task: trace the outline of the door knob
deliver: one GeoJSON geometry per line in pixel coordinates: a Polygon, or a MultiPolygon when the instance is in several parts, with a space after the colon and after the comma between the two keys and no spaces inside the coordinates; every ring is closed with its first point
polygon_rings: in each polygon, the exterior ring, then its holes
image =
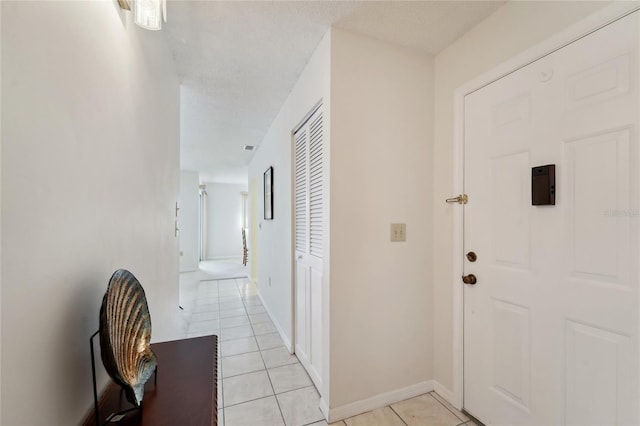
{"type": "Polygon", "coordinates": [[[477,281],[477,279],[475,275],[473,274],[469,274],[462,277],[462,281],[466,284],[471,285],[475,285],[477,281]]]}
{"type": "Polygon", "coordinates": [[[471,251],[466,254],[466,258],[471,262],[475,262],[477,260],[477,256],[475,252],[471,251]]]}

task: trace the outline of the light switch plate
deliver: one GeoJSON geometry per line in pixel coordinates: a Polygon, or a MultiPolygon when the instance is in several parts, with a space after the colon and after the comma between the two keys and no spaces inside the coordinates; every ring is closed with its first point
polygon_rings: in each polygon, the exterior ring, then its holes
{"type": "Polygon", "coordinates": [[[392,223],[391,225],[391,229],[390,240],[393,242],[397,242],[406,241],[406,224],[402,223],[392,223]]]}

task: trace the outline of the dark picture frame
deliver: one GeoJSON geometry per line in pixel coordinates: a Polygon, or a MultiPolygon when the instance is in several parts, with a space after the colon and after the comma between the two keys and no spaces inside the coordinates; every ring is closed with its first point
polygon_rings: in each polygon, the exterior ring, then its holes
{"type": "Polygon", "coordinates": [[[273,220],[273,168],[271,165],[264,173],[263,181],[264,185],[264,220],[273,220]]]}

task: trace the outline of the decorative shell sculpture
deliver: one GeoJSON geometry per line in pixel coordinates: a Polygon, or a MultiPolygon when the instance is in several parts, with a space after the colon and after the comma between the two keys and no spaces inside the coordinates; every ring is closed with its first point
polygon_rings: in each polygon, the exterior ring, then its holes
{"type": "Polygon", "coordinates": [[[157,368],[157,361],[155,355],[150,347],[151,329],[151,321],[144,290],[133,274],[127,270],[119,269],[112,275],[100,309],[100,334],[101,357],[106,371],[113,380],[124,389],[128,401],[137,407],[141,404],[144,392],[144,385],[157,368]]]}

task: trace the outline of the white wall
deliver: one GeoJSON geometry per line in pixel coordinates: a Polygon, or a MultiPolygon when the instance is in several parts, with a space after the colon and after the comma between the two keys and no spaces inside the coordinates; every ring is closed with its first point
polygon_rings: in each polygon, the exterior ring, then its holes
{"type": "MultiPolygon", "coordinates": [[[[286,343],[292,341],[292,177],[292,131],[320,100],[324,100],[326,117],[330,116],[329,77],[330,32],[321,41],[254,155],[249,167],[249,180],[256,179],[258,194],[257,212],[258,218],[258,287],[260,295],[286,343]],[[273,182],[274,220],[264,220],[263,172],[271,165],[274,169],[273,182]]],[[[255,249],[250,247],[249,259],[255,249]]]]}
{"type": "Polygon", "coordinates": [[[179,211],[178,216],[180,256],[180,272],[197,271],[199,267],[199,177],[198,172],[184,171],[180,171],[180,178],[179,211]]]}
{"type": "Polygon", "coordinates": [[[331,245],[325,255],[325,281],[323,311],[326,353],[323,399],[332,409],[377,395],[431,380],[432,301],[429,282],[431,267],[431,221],[433,102],[433,59],[425,55],[333,28],[323,39],[250,164],[250,178],[257,178],[262,192],[262,173],[270,166],[274,166],[274,221],[263,221],[262,193],[258,203],[260,223],[259,292],[286,340],[291,340],[292,237],[291,194],[291,132],[319,100],[323,98],[330,176],[326,204],[330,217],[329,239],[331,245]],[[392,222],[407,223],[407,243],[391,243],[389,227],[392,222]]]}
{"type": "MultiPolygon", "coordinates": [[[[2,44],[0,41],[0,177],[2,174],[1,162],[2,142],[2,101],[1,103],[2,95],[2,44]]],[[[1,301],[2,289],[2,256],[1,251],[2,231],[1,233],[2,226],[1,215],[0,217],[0,321],[2,317],[2,305],[1,301]]],[[[1,369],[2,361],[2,348],[1,329],[0,331],[0,424],[2,421],[2,381],[1,369]]],[[[2,34],[2,7],[0,4],[0,34],[2,34]]],[[[2,210],[2,194],[1,183],[0,186],[0,213],[2,210]]]]}
{"type": "Polygon", "coordinates": [[[452,368],[452,317],[452,289],[458,279],[452,276],[453,261],[452,252],[453,225],[452,214],[455,207],[444,203],[445,198],[457,195],[453,191],[453,97],[455,89],[467,82],[568,26],[607,4],[607,2],[558,2],[518,1],[508,3],[435,57],[435,130],[433,174],[433,269],[434,301],[434,378],[451,391],[453,385],[452,368]]]}
{"type": "MultiPolygon", "coordinates": [[[[77,425],[92,405],[89,337],[98,327],[99,308],[111,274],[117,267],[131,270],[145,287],[153,322],[153,341],[178,337],[175,329],[178,299],[178,240],[174,235],[174,209],[179,190],[179,102],[178,79],[162,33],[144,31],[132,25],[130,12],[122,12],[113,1],[79,2],[1,2],[2,11],[2,263],[2,425],[77,425]]],[[[99,377],[100,389],[108,382],[102,370],[99,377]]]]}
{"type": "Polygon", "coordinates": [[[248,191],[247,184],[205,183],[207,187],[207,219],[206,226],[207,232],[206,259],[228,259],[233,258],[238,259],[242,257],[243,251],[241,229],[243,225],[243,215],[242,192],[248,191]]]}
{"type": "Polygon", "coordinates": [[[259,226],[258,228],[259,220],[258,213],[259,209],[258,205],[261,198],[259,188],[261,187],[257,177],[253,176],[250,180],[249,197],[249,229],[248,240],[247,242],[249,251],[248,255],[249,273],[249,277],[253,283],[257,284],[259,271],[259,250],[258,242],[259,226]]]}
{"type": "Polygon", "coordinates": [[[341,30],[333,29],[331,63],[331,164],[330,237],[331,249],[330,409],[414,385],[418,385],[432,378],[432,297],[430,283],[432,264],[432,229],[433,57],[341,30]],[[407,242],[390,242],[390,223],[406,223],[407,242]]]}

